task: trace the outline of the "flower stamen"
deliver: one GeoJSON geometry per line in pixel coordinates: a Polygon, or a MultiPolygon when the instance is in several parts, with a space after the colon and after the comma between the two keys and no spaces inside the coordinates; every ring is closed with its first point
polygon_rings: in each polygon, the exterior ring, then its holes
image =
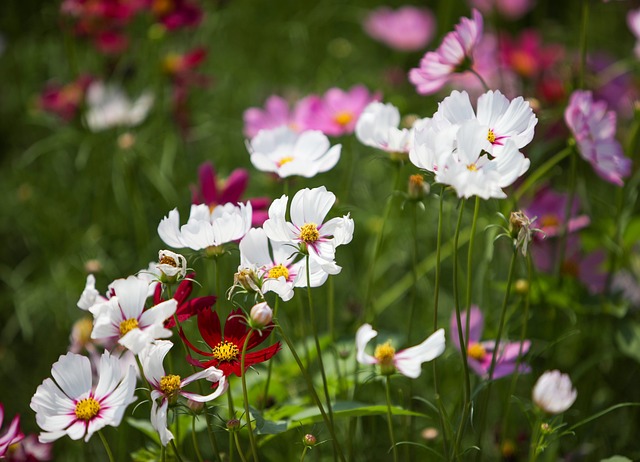
{"type": "Polygon", "coordinates": [[[179,375],[170,374],[163,376],[160,380],[160,389],[164,394],[166,396],[170,398],[174,397],[181,388],[180,384],[181,382],[181,378],[179,375]]]}
{"type": "Polygon", "coordinates": [[[486,350],[485,349],[481,344],[476,342],[477,343],[472,343],[468,346],[467,353],[468,351],[468,356],[476,360],[481,361],[483,360],[486,354],[486,350]]]}
{"type": "Polygon", "coordinates": [[[344,127],[345,126],[349,124],[354,118],[354,114],[352,112],[348,111],[340,111],[335,115],[334,120],[336,123],[344,127]]]}
{"type": "Polygon", "coordinates": [[[268,273],[268,278],[273,279],[277,279],[282,276],[283,277],[284,277],[287,281],[289,277],[289,273],[288,269],[281,264],[278,264],[270,269],[268,273]]]}
{"type": "Polygon", "coordinates": [[[488,132],[487,139],[490,143],[494,144],[496,140],[496,136],[494,131],[492,130],[494,129],[489,129],[488,132]]]}
{"type": "Polygon", "coordinates": [[[99,412],[101,407],[98,401],[91,397],[81,400],[76,403],[75,412],[76,417],[81,420],[88,421],[95,417],[99,412]]]}
{"type": "Polygon", "coordinates": [[[212,356],[216,359],[220,361],[230,361],[236,359],[240,353],[238,347],[234,344],[225,340],[223,340],[216,346],[212,350],[212,356]]]}
{"type": "Polygon", "coordinates": [[[318,240],[320,236],[319,232],[315,223],[306,223],[301,227],[300,232],[300,239],[304,242],[308,244],[314,243],[318,240]]]}
{"type": "Polygon", "coordinates": [[[134,318],[130,318],[121,322],[119,325],[119,329],[120,335],[121,337],[128,333],[130,331],[138,327],[138,320],[134,318]]]}

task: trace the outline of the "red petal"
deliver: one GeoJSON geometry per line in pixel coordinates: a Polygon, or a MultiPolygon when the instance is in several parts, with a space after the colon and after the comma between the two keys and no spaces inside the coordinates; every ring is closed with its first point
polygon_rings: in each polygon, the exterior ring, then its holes
{"type": "Polygon", "coordinates": [[[198,314],[198,326],[201,336],[209,346],[213,348],[221,342],[222,336],[220,321],[217,312],[209,310],[204,310],[198,314]]]}

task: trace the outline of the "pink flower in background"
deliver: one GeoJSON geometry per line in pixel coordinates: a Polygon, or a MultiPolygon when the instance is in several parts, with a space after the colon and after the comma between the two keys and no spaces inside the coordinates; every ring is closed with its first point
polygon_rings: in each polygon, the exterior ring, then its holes
{"type": "Polygon", "coordinates": [[[73,119],[78,112],[80,106],[84,100],[86,91],[92,80],[92,77],[85,75],[66,85],[52,84],[47,84],[36,102],[37,107],[41,110],[52,113],[60,117],[66,121],[73,119]]]}
{"type": "Polygon", "coordinates": [[[52,451],[53,447],[53,443],[40,443],[36,434],[30,434],[17,443],[13,444],[10,452],[6,456],[6,462],[45,462],[53,459],[52,451]]]}
{"type": "Polygon", "coordinates": [[[627,23],[630,30],[636,39],[636,44],[634,50],[636,57],[640,58],[640,8],[634,10],[630,10],[627,14],[627,23]]]}
{"type": "Polygon", "coordinates": [[[151,10],[161,23],[169,30],[173,30],[184,27],[194,27],[199,24],[204,13],[196,3],[191,3],[185,0],[152,0],[151,5],[151,10]]]}
{"type": "Polygon", "coordinates": [[[414,51],[422,49],[429,43],[435,34],[436,26],[436,21],[431,11],[425,8],[418,8],[411,6],[403,6],[396,10],[386,7],[382,7],[372,11],[366,17],[363,25],[366,32],[373,38],[392,48],[402,51],[414,51]]]}
{"type": "MultiPolygon", "coordinates": [[[[536,193],[535,197],[531,204],[526,209],[525,214],[529,217],[536,217],[536,225],[545,233],[546,237],[553,237],[560,234],[565,217],[568,199],[568,195],[563,193],[557,193],[548,187],[544,187],[536,193]]],[[[571,212],[568,225],[568,232],[575,232],[589,225],[591,219],[586,215],[578,215],[580,204],[578,197],[575,197],[571,208],[571,212]]]]}
{"type": "MultiPolygon", "coordinates": [[[[241,198],[246,190],[249,177],[248,171],[244,169],[235,169],[227,178],[219,179],[217,177],[214,165],[210,162],[205,162],[199,166],[199,187],[191,185],[192,193],[192,204],[206,204],[212,209],[219,205],[242,202],[241,198]]],[[[251,203],[253,210],[252,227],[260,227],[268,217],[267,211],[271,201],[266,197],[259,197],[247,200],[251,203]]]]}
{"type": "Polygon", "coordinates": [[[521,17],[531,10],[532,10],[535,4],[535,0],[469,0],[470,5],[478,9],[485,14],[491,14],[494,10],[503,17],[511,20],[515,20],[521,17]]]}
{"type": "Polygon", "coordinates": [[[556,44],[545,46],[542,43],[541,37],[538,31],[531,29],[527,29],[522,32],[518,38],[512,38],[506,35],[501,37],[499,44],[501,61],[506,66],[514,71],[519,75],[525,78],[533,78],[539,75],[559,62],[564,56],[564,49],[562,45],[556,44]]]}
{"type": "Polygon", "coordinates": [[[598,175],[606,181],[622,187],[624,185],[622,178],[630,176],[632,163],[630,158],[625,157],[620,144],[615,138],[616,130],[616,114],[612,111],[607,111],[607,104],[603,101],[594,101],[591,91],[576,90],[571,95],[569,104],[564,113],[565,121],[575,138],[581,156],[590,163],[598,175]]]}
{"type": "Polygon", "coordinates": [[[483,17],[475,8],[472,13],[472,19],[462,17],[460,23],[455,26],[455,31],[448,33],[436,51],[427,52],[422,59],[418,68],[410,69],[409,79],[416,87],[418,93],[425,95],[433,94],[442,88],[450,79],[453,74],[466,71],[473,65],[473,53],[475,48],[481,40],[483,31],[483,17]]]}
{"type": "Polygon", "coordinates": [[[297,106],[298,123],[306,130],[319,130],[329,136],[339,136],[353,133],[357,121],[365,107],[371,102],[379,100],[379,96],[371,93],[363,85],[356,85],[346,92],[337,88],[331,88],[321,97],[314,95],[308,97],[300,101],[297,106]]]}
{"type": "Polygon", "coordinates": [[[287,126],[295,131],[301,129],[298,119],[296,110],[291,111],[289,103],[283,98],[276,95],[272,95],[266,100],[264,109],[253,107],[246,109],[243,115],[244,125],[244,133],[247,137],[252,138],[256,136],[260,130],[277,128],[283,126],[287,126]]]}
{"type": "MultiPolygon", "coordinates": [[[[20,424],[20,416],[16,415],[13,419],[7,431],[0,436],[0,458],[2,458],[7,454],[9,447],[13,444],[18,442],[24,438],[24,435],[19,428],[20,424]]],[[[4,406],[0,403],[0,428],[3,422],[4,416],[4,406]]]]}
{"type": "MultiPolygon", "coordinates": [[[[489,378],[493,353],[495,349],[495,340],[481,341],[484,320],[480,309],[473,304],[470,309],[469,330],[469,339],[465,342],[467,346],[468,364],[475,373],[485,379],[489,378]]],[[[522,362],[518,363],[518,357],[527,353],[530,347],[530,341],[526,340],[522,342],[500,342],[499,348],[493,373],[493,379],[498,379],[513,374],[516,370],[520,373],[527,373],[531,371],[530,366],[522,362]]],[[[460,345],[457,319],[454,311],[451,316],[450,329],[450,336],[456,348],[460,351],[460,345]]],[[[466,320],[467,312],[463,312],[461,316],[463,335],[466,328],[466,320]]]]}

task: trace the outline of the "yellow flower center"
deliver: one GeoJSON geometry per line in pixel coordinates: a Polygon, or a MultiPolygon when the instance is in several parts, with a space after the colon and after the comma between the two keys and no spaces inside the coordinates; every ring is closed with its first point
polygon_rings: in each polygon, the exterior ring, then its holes
{"type": "Polygon", "coordinates": [[[278,167],[281,167],[287,163],[288,163],[294,160],[294,157],[292,156],[284,156],[286,157],[282,157],[277,163],[278,167]]]}
{"type": "Polygon", "coordinates": [[[276,279],[282,276],[286,279],[285,280],[289,278],[289,273],[286,267],[285,267],[281,264],[280,264],[271,268],[268,273],[268,278],[271,278],[276,279]]]}
{"type": "Polygon", "coordinates": [[[120,323],[119,328],[120,335],[121,337],[128,333],[130,331],[138,327],[138,320],[134,318],[130,318],[130,319],[125,320],[120,323]]]}
{"type": "Polygon", "coordinates": [[[339,111],[334,117],[334,121],[338,124],[344,127],[345,126],[351,122],[354,118],[354,114],[352,112],[348,111],[339,111]]]}
{"type": "Polygon", "coordinates": [[[319,232],[315,223],[306,223],[301,227],[300,234],[300,239],[308,244],[316,242],[320,236],[319,232]]]}
{"type": "Polygon", "coordinates": [[[234,344],[230,342],[223,340],[217,346],[212,349],[212,353],[213,357],[220,361],[230,361],[237,358],[240,353],[238,347],[234,344]]]}
{"type": "Polygon", "coordinates": [[[78,401],[75,408],[75,414],[78,419],[88,421],[95,417],[99,412],[101,407],[97,400],[91,397],[78,401]]]}
{"type": "Polygon", "coordinates": [[[468,356],[474,359],[479,361],[483,360],[486,354],[486,350],[485,349],[481,344],[477,343],[471,343],[468,347],[468,356]]]}
{"type": "Polygon", "coordinates": [[[478,170],[478,169],[475,163],[473,164],[471,164],[467,165],[467,169],[474,172],[478,170]]]}
{"type": "Polygon", "coordinates": [[[170,398],[176,395],[181,388],[180,383],[182,378],[178,375],[169,374],[164,376],[160,380],[160,389],[164,394],[166,396],[170,398]]]}
{"type": "Polygon", "coordinates": [[[488,132],[487,139],[490,143],[494,143],[496,139],[496,136],[493,130],[494,129],[489,129],[488,132]]]}
{"type": "Polygon", "coordinates": [[[378,361],[381,366],[387,366],[393,364],[393,360],[395,353],[395,349],[391,346],[391,342],[388,341],[383,344],[377,346],[374,353],[374,356],[378,361]]]}
{"type": "Polygon", "coordinates": [[[169,265],[173,267],[178,267],[178,263],[175,260],[175,259],[169,256],[165,255],[162,255],[164,256],[160,259],[159,264],[165,264],[169,265]]]}
{"type": "Polygon", "coordinates": [[[548,214],[541,217],[540,222],[543,227],[554,227],[559,225],[560,224],[558,219],[555,215],[549,214],[548,214]]]}

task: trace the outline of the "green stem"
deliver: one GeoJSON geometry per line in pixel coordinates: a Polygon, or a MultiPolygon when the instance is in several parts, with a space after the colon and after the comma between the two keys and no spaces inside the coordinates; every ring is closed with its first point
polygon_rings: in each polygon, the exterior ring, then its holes
{"type": "Polygon", "coordinates": [[[579,73],[578,88],[584,88],[584,80],[586,68],[587,52],[587,37],[589,18],[589,0],[583,0],[582,5],[582,23],[580,41],[580,66],[579,73]]]}
{"type": "MultiPolygon", "coordinates": [[[[230,382],[227,390],[228,412],[228,420],[235,419],[236,415],[232,396],[231,389],[231,385],[230,382]]],[[[234,435],[237,439],[237,431],[230,431],[229,434],[229,461],[233,462],[234,457],[233,444],[234,435]]],[[[242,459],[243,457],[242,452],[239,448],[238,451],[242,459]]]]}
{"type": "Polygon", "coordinates": [[[539,454],[538,448],[541,438],[541,432],[542,418],[540,413],[536,411],[536,419],[535,421],[530,444],[528,462],[535,462],[539,454]]]}
{"type": "Polygon", "coordinates": [[[472,67],[471,67],[467,70],[470,72],[478,78],[482,85],[485,91],[486,92],[490,90],[489,86],[488,85],[482,76],[472,67]]]}
{"type": "Polygon", "coordinates": [[[161,460],[162,462],[166,462],[166,448],[167,447],[163,446],[161,448],[161,460]]]}
{"type": "MultiPolygon", "coordinates": [[[[234,430],[229,433],[233,436],[232,437],[233,441],[235,441],[235,445],[238,453],[242,462],[247,462],[242,450],[239,439],[238,432],[237,430],[234,430]]],[[[230,449],[230,454],[232,454],[232,452],[230,449]]]]}
{"type": "Polygon", "coordinates": [[[198,462],[203,462],[202,456],[197,442],[197,438],[195,424],[196,420],[195,415],[192,419],[192,427],[191,431],[192,441],[198,462]]]}
{"type": "Polygon", "coordinates": [[[573,150],[570,160],[569,185],[570,190],[565,209],[564,221],[562,225],[560,238],[555,270],[557,280],[560,281],[561,274],[565,256],[568,237],[568,229],[572,211],[572,205],[574,201],[576,188],[577,153],[573,150]]]}
{"type": "Polygon", "coordinates": [[[182,460],[181,456],[180,456],[174,439],[171,440],[171,445],[175,456],[178,461],[178,462],[182,462],[182,460]]]}
{"type": "Polygon", "coordinates": [[[417,298],[417,285],[418,279],[417,262],[418,248],[417,225],[417,201],[414,201],[412,209],[412,224],[411,228],[412,234],[412,269],[413,281],[411,293],[411,297],[409,317],[409,322],[407,328],[407,338],[406,343],[411,345],[411,338],[412,326],[414,322],[416,300],[417,298]]]}
{"type": "Polygon", "coordinates": [[[250,338],[254,331],[253,327],[246,336],[241,355],[241,369],[242,373],[241,377],[244,403],[245,414],[251,449],[253,458],[255,462],[259,461],[257,448],[251,424],[251,420],[250,413],[248,395],[246,383],[246,370],[245,368],[246,352],[250,338]]]}
{"type": "Polygon", "coordinates": [[[389,435],[391,442],[393,454],[393,458],[394,462],[398,462],[398,457],[397,450],[393,428],[392,415],[392,410],[390,392],[390,375],[386,375],[386,394],[388,421],[388,425],[389,435]]]}
{"type": "MultiPolygon", "coordinates": [[[[268,363],[267,377],[266,379],[265,386],[263,394],[263,399],[261,405],[261,410],[264,410],[266,406],[268,400],[268,396],[271,378],[273,365],[274,361],[272,358],[268,363]]],[[[277,315],[279,306],[280,299],[277,295],[275,303],[273,314],[273,319],[277,319],[277,315]]]]}
{"type": "Polygon", "coordinates": [[[110,462],[115,462],[115,460],[113,456],[113,454],[107,441],[102,432],[103,431],[97,431],[98,435],[99,435],[108,457],[110,462]]]}
{"type": "Polygon", "coordinates": [[[528,190],[534,185],[538,184],[539,180],[556,165],[570,154],[574,150],[570,145],[544,163],[529,176],[515,192],[513,197],[516,204],[528,190]]]}
{"type": "Polygon", "coordinates": [[[331,341],[335,344],[336,337],[335,336],[335,294],[334,279],[329,275],[327,283],[328,283],[328,317],[329,333],[331,341]]]}
{"type": "Polygon", "coordinates": [[[464,334],[465,341],[469,339],[470,323],[470,313],[472,290],[472,264],[473,250],[480,205],[480,197],[476,196],[472,225],[469,240],[467,260],[467,270],[466,293],[466,311],[467,313],[465,327],[465,336],[464,334]]]}
{"type": "Polygon", "coordinates": [[[307,453],[309,448],[308,446],[304,446],[304,447],[303,451],[301,455],[300,462],[303,462],[305,458],[306,454],[307,453]]]}

